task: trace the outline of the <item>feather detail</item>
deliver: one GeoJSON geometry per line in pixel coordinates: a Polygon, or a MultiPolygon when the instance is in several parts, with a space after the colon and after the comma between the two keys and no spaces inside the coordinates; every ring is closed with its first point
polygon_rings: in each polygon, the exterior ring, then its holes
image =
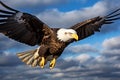
{"type": "Polygon", "coordinates": [[[35,50],[25,51],[27,52],[18,53],[17,56],[24,62],[28,65],[37,66],[37,59],[34,59],[34,53],[36,52],[36,48],[35,50]]]}
{"type": "Polygon", "coordinates": [[[31,67],[36,67],[38,62],[38,60],[36,58],[31,65],[33,66],[31,67]]]}

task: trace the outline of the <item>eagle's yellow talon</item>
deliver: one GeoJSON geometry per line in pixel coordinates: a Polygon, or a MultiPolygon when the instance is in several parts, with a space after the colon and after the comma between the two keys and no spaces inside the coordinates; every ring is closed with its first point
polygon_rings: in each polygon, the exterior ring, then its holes
{"type": "Polygon", "coordinates": [[[40,63],[40,67],[43,68],[44,68],[45,62],[45,58],[43,56],[40,63]]]}
{"type": "Polygon", "coordinates": [[[54,58],[50,63],[50,69],[53,69],[56,63],[56,59],[54,58]]]}

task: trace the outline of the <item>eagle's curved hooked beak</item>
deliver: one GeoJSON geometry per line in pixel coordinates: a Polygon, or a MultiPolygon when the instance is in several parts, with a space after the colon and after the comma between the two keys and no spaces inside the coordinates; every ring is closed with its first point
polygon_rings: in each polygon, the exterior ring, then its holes
{"type": "Polygon", "coordinates": [[[74,33],[73,35],[72,33],[72,37],[77,41],[78,41],[78,35],[74,33]]]}

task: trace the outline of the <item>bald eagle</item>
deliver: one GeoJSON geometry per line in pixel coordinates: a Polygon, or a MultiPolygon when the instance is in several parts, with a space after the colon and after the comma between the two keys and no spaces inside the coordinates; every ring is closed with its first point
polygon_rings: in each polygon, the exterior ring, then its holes
{"type": "Polygon", "coordinates": [[[76,24],[75,25],[68,28],[51,28],[43,22],[36,17],[30,14],[18,11],[9,7],[2,2],[0,0],[0,5],[4,7],[5,9],[6,10],[0,9],[0,33],[2,33],[6,36],[19,42],[24,43],[31,46],[39,45],[39,47],[37,49],[23,52],[17,54],[18,57],[24,62],[28,65],[30,65],[34,67],[39,66],[42,68],[44,68],[45,64],[49,61],[50,61],[49,67],[51,68],[49,69],[53,69],[56,63],[57,58],[61,55],[63,51],[68,45],[74,41],[82,40],[83,39],[92,35],[96,32],[100,32],[100,30],[101,26],[105,24],[109,24],[113,23],[113,21],[120,19],[120,9],[118,9],[111,13],[105,16],[101,17],[100,16],[92,18],[76,24]]]}

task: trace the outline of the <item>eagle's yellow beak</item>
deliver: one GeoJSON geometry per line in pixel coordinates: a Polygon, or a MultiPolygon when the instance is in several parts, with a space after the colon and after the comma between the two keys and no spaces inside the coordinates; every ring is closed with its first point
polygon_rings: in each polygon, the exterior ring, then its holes
{"type": "Polygon", "coordinates": [[[76,34],[72,34],[72,36],[77,42],[78,40],[78,35],[76,34]]]}

